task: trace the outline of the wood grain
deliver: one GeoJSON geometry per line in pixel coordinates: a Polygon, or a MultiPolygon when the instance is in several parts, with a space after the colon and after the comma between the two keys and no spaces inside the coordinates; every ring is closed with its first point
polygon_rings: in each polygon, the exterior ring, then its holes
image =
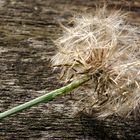
{"type": "MultiPolygon", "coordinates": [[[[59,23],[67,24],[69,17],[70,19],[75,12],[93,12],[96,4],[103,3],[102,1],[85,0],[20,0],[22,1],[14,0],[1,0],[0,3],[0,98],[0,110],[1,112],[27,101],[44,94],[45,91],[50,91],[62,86],[60,82],[57,78],[59,71],[52,71],[50,64],[50,58],[55,52],[53,41],[61,35],[61,28],[59,27],[59,23]]],[[[136,140],[140,139],[140,121],[133,120],[126,120],[116,117],[109,118],[103,121],[94,119],[81,113],[80,117],[73,118],[69,115],[72,110],[72,106],[74,97],[69,94],[67,96],[61,97],[47,104],[43,104],[20,113],[4,120],[0,122],[0,139],[5,140],[20,140],[24,139],[35,140],[63,140],[67,139],[78,140],[110,140],[114,139],[125,140],[129,139],[136,140]]],[[[129,20],[132,24],[139,26],[140,24],[140,4],[139,0],[125,0],[121,1],[113,0],[108,3],[108,8],[117,8],[121,7],[123,11],[130,11],[129,20]]]]}

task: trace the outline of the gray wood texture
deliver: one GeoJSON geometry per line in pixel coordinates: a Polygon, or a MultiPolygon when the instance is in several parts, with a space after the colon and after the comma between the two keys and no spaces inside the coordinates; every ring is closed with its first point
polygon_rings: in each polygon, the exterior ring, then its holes
{"type": "MultiPolygon", "coordinates": [[[[76,12],[94,11],[95,5],[96,4],[102,3],[102,1],[94,0],[0,0],[0,112],[4,111],[17,105],[25,102],[44,94],[46,90],[47,92],[62,86],[59,80],[56,78],[59,72],[53,72],[50,63],[50,58],[55,52],[53,41],[61,35],[61,30],[59,23],[67,24],[69,18],[76,12]]],[[[69,115],[72,111],[72,106],[75,95],[69,94],[59,98],[47,104],[42,104],[8,118],[0,122],[0,140],[20,140],[24,139],[35,140],[70,140],[68,139],[77,140],[116,140],[114,139],[123,140],[140,140],[140,120],[127,120],[116,117],[109,118],[103,121],[95,119],[84,114],[81,114],[78,118],[73,118],[69,115]]],[[[114,6],[117,8],[121,7],[125,11],[130,11],[129,18],[130,22],[138,26],[140,25],[140,0],[125,0],[121,1],[113,0],[109,2],[109,8],[113,8],[114,6]]]]}

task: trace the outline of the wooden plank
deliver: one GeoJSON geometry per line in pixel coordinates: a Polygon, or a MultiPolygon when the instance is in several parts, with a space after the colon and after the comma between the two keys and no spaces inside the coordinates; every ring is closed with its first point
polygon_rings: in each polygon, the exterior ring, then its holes
{"type": "MultiPolygon", "coordinates": [[[[93,11],[98,1],[86,0],[88,1],[80,0],[24,0],[20,1],[16,0],[1,0],[0,3],[0,98],[0,110],[1,112],[19,104],[44,94],[45,90],[50,91],[62,86],[62,85],[56,77],[59,72],[54,72],[50,66],[50,57],[55,53],[55,48],[52,40],[53,40],[59,37],[61,33],[61,29],[58,23],[61,22],[65,25],[70,17],[72,17],[72,13],[87,10],[88,12],[93,11]]],[[[15,139],[16,140],[22,139],[41,140],[57,140],[71,139],[82,140],[119,139],[129,139],[136,140],[140,139],[140,124],[139,120],[126,120],[116,117],[109,118],[103,121],[96,120],[83,114],[77,118],[73,118],[69,115],[72,111],[72,106],[74,97],[69,94],[67,96],[61,97],[47,104],[43,104],[4,120],[0,124],[0,139],[9,140],[15,139]]],[[[127,11],[131,10],[129,19],[133,24],[140,25],[139,10],[140,4],[139,0],[131,1],[127,0],[121,1],[114,0],[109,3],[111,8],[116,5],[117,8],[121,6],[123,10],[127,11]]]]}

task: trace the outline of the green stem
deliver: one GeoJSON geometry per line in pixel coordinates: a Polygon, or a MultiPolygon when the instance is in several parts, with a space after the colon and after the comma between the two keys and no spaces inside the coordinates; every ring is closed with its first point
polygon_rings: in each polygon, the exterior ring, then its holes
{"type": "Polygon", "coordinates": [[[36,105],[40,103],[47,102],[55,98],[55,97],[66,93],[69,92],[78,87],[90,79],[87,77],[82,79],[81,79],[73,82],[69,84],[68,85],[61,88],[55,90],[51,92],[36,98],[32,100],[20,105],[9,110],[2,113],[0,113],[0,120],[2,120],[2,119],[7,117],[13,114],[15,114],[21,111],[36,105]]]}

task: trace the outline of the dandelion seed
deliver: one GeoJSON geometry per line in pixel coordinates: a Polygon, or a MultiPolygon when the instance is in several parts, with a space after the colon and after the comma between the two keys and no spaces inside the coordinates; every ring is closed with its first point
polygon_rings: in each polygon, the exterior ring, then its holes
{"type": "Polygon", "coordinates": [[[138,33],[138,28],[134,27],[126,22],[126,14],[124,14],[120,11],[107,11],[105,8],[97,10],[94,16],[90,14],[77,16],[73,18],[74,23],[74,27],[63,27],[64,31],[63,36],[56,40],[56,44],[58,48],[58,52],[56,54],[52,59],[52,64],[62,70],[63,79],[67,81],[72,81],[80,78],[78,77],[90,76],[91,80],[84,85],[84,97],[82,97],[76,105],[80,111],[84,111],[90,115],[95,115],[102,118],[106,117],[113,114],[116,114],[124,116],[130,116],[131,112],[139,108],[140,100],[140,76],[139,72],[140,68],[140,63],[139,56],[140,52],[138,33]]]}

